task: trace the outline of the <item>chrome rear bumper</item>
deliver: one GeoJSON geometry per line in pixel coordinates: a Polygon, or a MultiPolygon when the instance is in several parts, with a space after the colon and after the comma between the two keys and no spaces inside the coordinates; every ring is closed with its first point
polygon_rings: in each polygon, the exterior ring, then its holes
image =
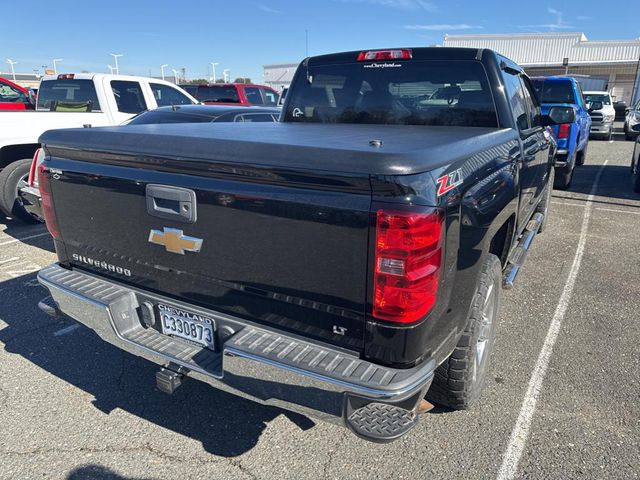
{"type": "Polygon", "coordinates": [[[38,279],[50,292],[57,311],[84,324],[93,330],[104,340],[130,353],[161,365],[178,365],[182,373],[210,384],[216,388],[265,404],[277,406],[318,419],[348,426],[359,435],[374,441],[390,441],[405,433],[417,423],[416,410],[432,380],[435,363],[427,362],[411,369],[393,369],[362,360],[354,353],[250,324],[240,319],[118,284],[78,270],[69,270],[55,264],[40,270],[38,279]],[[211,351],[163,334],[153,328],[144,326],[141,320],[140,305],[161,303],[183,308],[216,320],[216,351],[211,351]],[[403,431],[390,431],[388,436],[368,438],[367,427],[379,432],[381,423],[385,425],[403,423],[403,431]],[[360,427],[364,417],[376,425],[365,425],[364,434],[360,427]],[[398,415],[402,422],[389,421],[388,415],[398,415]]]}

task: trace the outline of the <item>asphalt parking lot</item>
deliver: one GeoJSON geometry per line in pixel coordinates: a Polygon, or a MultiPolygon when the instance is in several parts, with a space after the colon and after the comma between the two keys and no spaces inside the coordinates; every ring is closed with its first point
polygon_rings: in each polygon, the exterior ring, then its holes
{"type": "Polygon", "coordinates": [[[40,312],[36,304],[46,293],[35,281],[35,271],[55,260],[51,241],[43,225],[27,226],[0,218],[0,479],[131,479],[414,478],[637,478],[640,474],[640,286],[640,194],[633,194],[628,166],[634,143],[591,141],[586,165],[577,168],[570,191],[554,191],[550,222],[545,232],[538,236],[514,289],[504,292],[498,335],[485,393],[479,406],[467,412],[445,412],[438,408],[425,415],[417,429],[394,444],[378,445],[361,441],[346,430],[243,400],[191,380],[170,397],[155,390],[155,366],[104,343],[91,331],[68,320],[51,319],[40,312]]]}

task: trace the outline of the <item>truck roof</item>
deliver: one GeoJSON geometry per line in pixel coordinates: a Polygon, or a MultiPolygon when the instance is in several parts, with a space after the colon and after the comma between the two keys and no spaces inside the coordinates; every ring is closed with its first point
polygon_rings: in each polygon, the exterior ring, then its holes
{"type": "Polygon", "coordinates": [[[558,76],[539,76],[529,77],[533,80],[542,80],[546,82],[547,81],[567,81],[576,82],[577,84],[577,80],[573,77],[556,75],[558,76]]]}
{"type": "Polygon", "coordinates": [[[62,73],[42,76],[41,81],[46,81],[64,79],[64,76],[68,76],[73,75],[73,79],[88,80],[100,79],[106,77],[117,80],[132,80],[136,81],[145,80],[150,80],[167,83],[168,82],[158,79],[149,77],[128,75],[97,73],[74,73],[70,72],[68,73],[62,73]]]}
{"type": "Polygon", "coordinates": [[[488,52],[495,54],[492,50],[479,48],[443,47],[396,47],[392,48],[385,48],[365,49],[354,51],[335,53],[310,57],[307,60],[311,63],[353,63],[358,54],[364,51],[397,50],[407,49],[412,51],[412,60],[435,60],[439,59],[446,60],[481,60],[483,53],[488,52]]]}

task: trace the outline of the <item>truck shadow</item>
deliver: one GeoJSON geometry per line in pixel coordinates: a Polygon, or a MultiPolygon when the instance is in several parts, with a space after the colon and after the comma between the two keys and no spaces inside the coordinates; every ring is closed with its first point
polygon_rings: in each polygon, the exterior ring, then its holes
{"type": "Polygon", "coordinates": [[[34,286],[35,273],[0,283],[0,319],[8,325],[0,331],[0,344],[7,352],[20,355],[25,359],[70,384],[94,396],[93,406],[107,414],[118,408],[174,432],[200,441],[207,452],[224,457],[235,457],[255,447],[267,423],[282,413],[305,431],[315,424],[306,417],[279,409],[255,403],[215,389],[196,380],[188,380],[171,397],[155,389],[156,365],[122,351],[105,342],[84,326],[67,334],[55,336],[55,333],[76,322],[51,318],[39,311],[37,304],[47,293],[42,287],[34,286]]]}
{"type": "Polygon", "coordinates": [[[65,478],[65,480],[151,480],[151,477],[147,478],[148,479],[128,477],[124,477],[109,469],[100,465],[90,464],[91,465],[86,465],[73,470],[65,478]]]}
{"type": "Polygon", "coordinates": [[[52,252],[55,252],[52,240],[44,224],[27,224],[19,220],[15,220],[11,218],[7,217],[0,213],[0,232],[15,239],[19,239],[23,243],[52,252]]]}
{"type": "MultiPolygon", "coordinates": [[[[610,205],[624,205],[615,200],[640,200],[640,194],[633,192],[632,176],[629,165],[609,165],[605,166],[601,177],[596,195],[598,197],[609,197],[607,198],[595,198],[593,203],[598,203],[610,205]]],[[[586,195],[590,195],[593,184],[595,178],[602,165],[585,164],[576,168],[571,186],[565,190],[554,189],[553,197],[561,199],[570,199],[574,200],[579,199],[571,197],[571,193],[577,193],[586,195]]],[[[634,205],[623,204],[628,207],[633,207],[634,205]]]]}

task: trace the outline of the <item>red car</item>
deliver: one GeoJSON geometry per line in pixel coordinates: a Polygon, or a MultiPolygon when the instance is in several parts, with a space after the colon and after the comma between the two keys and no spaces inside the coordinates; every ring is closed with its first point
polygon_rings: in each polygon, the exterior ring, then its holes
{"type": "Polygon", "coordinates": [[[0,110],[34,110],[34,105],[29,94],[28,90],[4,78],[0,77],[0,110]]]}
{"type": "Polygon", "coordinates": [[[201,102],[205,104],[247,106],[253,105],[262,106],[277,106],[279,95],[276,91],[269,87],[264,85],[242,84],[202,84],[198,85],[179,85],[185,90],[201,102]]]}

